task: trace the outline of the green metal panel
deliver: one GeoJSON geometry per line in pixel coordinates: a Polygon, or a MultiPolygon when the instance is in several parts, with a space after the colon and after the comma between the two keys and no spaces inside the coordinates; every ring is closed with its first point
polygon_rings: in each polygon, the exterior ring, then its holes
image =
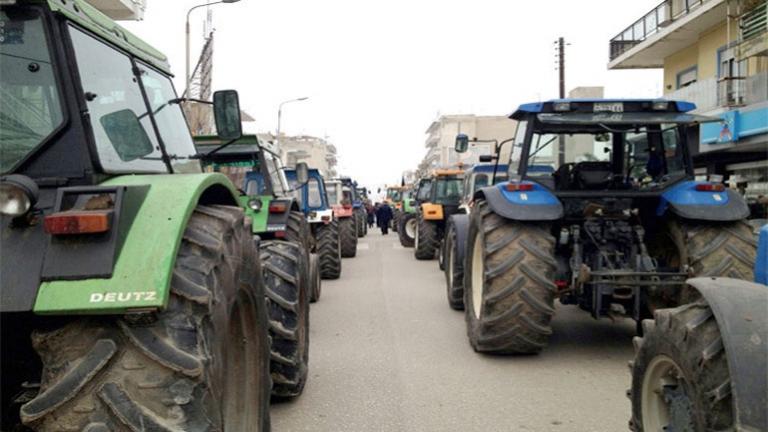
{"type": "Polygon", "coordinates": [[[34,312],[40,314],[118,314],[132,309],[161,308],[166,305],[175,258],[188,220],[204,191],[217,184],[226,187],[234,199],[238,195],[229,181],[223,174],[212,173],[208,174],[141,175],[115,177],[103,183],[104,186],[128,186],[149,185],[149,191],[137,214],[118,257],[112,277],[108,279],[93,279],[73,281],[55,281],[42,283],[35,303],[34,312]]]}
{"type": "Polygon", "coordinates": [[[71,0],[64,2],[60,0],[48,0],[47,4],[52,11],[63,14],[68,19],[93,32],[108,41],[127,51],[133,55],[147,62],[168,74],[171,73],[167,57],[162,53],[118,24],[98,10],[83,0],[71,0]]]}
{"type": "Polygon", "coordinates": [[[241,207],[243,207],[246,217],[249,217],[252,221],[252,232],[256,234],[265,232],[267,227],[267,222],[269,211],[269,205],[273,198],[269,196],[255,196],[239,195],[238,200],[241,207]],[[253,199],[257,199],[261,201],[262,207],[259,212],[255,212],[248,207],[248,202],[253,199]]]}

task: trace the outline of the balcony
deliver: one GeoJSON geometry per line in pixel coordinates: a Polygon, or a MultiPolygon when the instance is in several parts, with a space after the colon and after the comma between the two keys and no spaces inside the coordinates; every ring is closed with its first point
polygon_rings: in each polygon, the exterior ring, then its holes
{"type": "Polygon", "coordinates": [[[115,20],[139,20],[143,19],[144,11],[146,7],[146,0],[87,0],[90,4],[106,15],[115,20]]]}
{"type": "Polygon", "coordinates": [[[726,0],[665,0],[612,39],[609,44],[609,69],[656,68],[662,68],[664,58],[691,45],[704,32],[726,20],[726,0]]]}
{"type": "Polygon", "coordinates": [[[697,107],[697,112],[704,113],[721,108],[736,108],[768,101],[768,71],[748,77],[727,77],[719,79],[712,78],[699,81],[670,93],[664,95],[665,99],[687,101],[695,103],[697,107]]]}

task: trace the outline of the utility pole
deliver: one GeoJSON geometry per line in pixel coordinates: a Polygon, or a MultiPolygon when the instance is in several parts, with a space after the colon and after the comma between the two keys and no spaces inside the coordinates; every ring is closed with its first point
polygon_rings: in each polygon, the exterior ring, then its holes
{"type": "MultiPolygon", "coordinates": [[[[565,41],[563,37],[559,37],[557,43],[558,47],[557,48],[559,80],[559,98],[564,100],[565,96],[565,41]]],[[[565,136],[560,133],[558,143],[558,167],[565,165],[565,136]]]]}

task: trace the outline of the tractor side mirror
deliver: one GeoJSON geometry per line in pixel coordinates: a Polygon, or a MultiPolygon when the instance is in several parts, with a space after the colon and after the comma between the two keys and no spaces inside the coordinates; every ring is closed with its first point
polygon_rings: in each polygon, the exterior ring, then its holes
{"type": "Polygon", "coordinates": [[[304,162],[298,162],[295,167],[296,177],[298,184],[303,185],[309,182],[309,173],[307,164],[304,162]]]}
{"type": "Polygon", "coordinates": [[[455,151],[458,153],[463,153],[467,151],[469,146],[469,137],[465,134],[459,134],[456,136],[455,145],[455,151]]]}
{"type": "Polygon", "coordinates": [[[494,156],[492,155],[482,155],[480,156],[479,157],[479,161],[483,163],[488,163],[493,162],[494,158],[494,156]]]}
{"type": "Polygon", "coordinates": [[[238,93],[234,90],[225,90],[215,92],[213,96],[213,106],[215,122],[219,139],[227,141],[236,140],[242,138],[242,129],[241,114],[238,93]]]}
{"type": "Polygon", "coordinates": [[[104,131],[120,159],[125,162],[135,160],[153,153],[154,147],[140,121],[136,114],[131,109],[124,109],[104,115],[99,120],[104,131]]]}

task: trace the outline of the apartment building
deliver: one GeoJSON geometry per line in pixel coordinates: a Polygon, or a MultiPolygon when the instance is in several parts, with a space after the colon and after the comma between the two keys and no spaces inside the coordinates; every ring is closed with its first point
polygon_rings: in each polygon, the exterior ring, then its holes
{"type": "Polygon", "coordinates": [[[768,0],[665,0],[611,40],[609,69],[662,68],[664,76],[664,98],[692,101],[697,105],[697,113],[721,118],[721,122],[703,124],[700,130],[700,142],[694,153],[694,159],[701,172],[724,174],[732,186],[747,184],[747,196],[768,195],[768,0]]]}
{"type": "Polygon", "coordinates": [[[87,2],[114,20],[139,20],[143,19],[144,14],[146,7],[146,0],[87,0],[87,2]]]}
{"type": "MultiPolygon", "coordinates": [[[[461,154],[455,152],[454,148],[456,136],[461,133],[465,134],[472,138],[485,141],[492,140],[502,141],[514,136],[516,129],[516,122],[505,116],[478,116],[471,114],[465,115],[442,115],[432,123],[426,131],[427,137],[425,144],[426,154],[418,168],[419,175],[423,175],[436,168],[453,167],[460,163],[466,165],[476,164],[480,155],[493,154],[493,144],[487,142],[471,143],[468,152],[461,154]]],[[[503,149],[501,161],[506,163],[512,144],[508,144],[503,149]]]]}
{"type": "MultiPolygon", "coordinates": [[[[310,168],[317,168],[328,178],[332,178],[337,176],[337,151],[336,147],[325,139],[317,137],[305,135],[291,136],[281,134],[279,141],[279,147],[282,159],[285,165],[291,167],[295,166],[297,162],[306,162],[310,168]]],[[[274,134],[260,134],[259,138],[267,141],[276,142],[274,134]]]]}

